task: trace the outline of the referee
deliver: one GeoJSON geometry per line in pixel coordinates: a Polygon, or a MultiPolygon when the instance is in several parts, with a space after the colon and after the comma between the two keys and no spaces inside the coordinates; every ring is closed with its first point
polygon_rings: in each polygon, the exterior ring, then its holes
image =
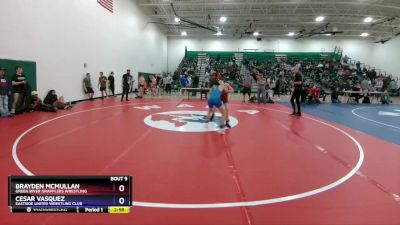
{"type": "Polygon", "coordinates": [[[130,71],[128,68],[126,75],[125,73],[122,77],[123,89],[121,100],[121,102],[122,102],[124,98],[124,94],[126,97],[126,101],[129,101],[128,97],[130,85],[131,79],[132,81],[132,76],[130,75],[130,71]]]}
{"type": "Polygon", "coordinates": [[[295,71],[295,77],[293,82],[294,88],[290,101],[293,109],[293,113],[291,115],[297,116],[301,116],[301,110],[300,99],[302,88],[302,77],[299,72],[299,69],[297,68],[293,71],[295,71]],[[294,100],[296,99],[297,111],[296,110],[295,104],[294,100]]]}

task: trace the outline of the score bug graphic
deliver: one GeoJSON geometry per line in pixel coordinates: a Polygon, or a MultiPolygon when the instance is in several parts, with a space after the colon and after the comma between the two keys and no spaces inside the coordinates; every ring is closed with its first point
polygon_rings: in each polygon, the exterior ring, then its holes
{"type": "Polygon", "coordinates": [[[50,212],[99,213],[128,213],[132,200],[132,176],[65,176],[61,177],[55,176],[37,176],[33,177],[15,176],[9,176],[9,206],[12,212],[50,212]]]}

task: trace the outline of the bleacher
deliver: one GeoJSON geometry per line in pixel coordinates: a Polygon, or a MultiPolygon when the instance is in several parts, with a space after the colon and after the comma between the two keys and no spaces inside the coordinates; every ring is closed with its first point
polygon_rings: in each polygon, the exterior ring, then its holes
{"type": "MultiPolygon", "coordinates": [[[[302,61],[306,60],[311,61],[320,61],[328,59],[333,60],[340,60],[341,56],[341,52],[268,52],[239,52],[217,51],[187,51],[186,56],[182,61],[178,69],[178,74],[185,66],[185,62],[189,61],[193,61],[197,62],[196,66],[197,70],[194,71],[194,75],[199,77],[201,84],[205,79],[205,73],[206,67],[210,66],[210,61],[217,62],[213,64],[211,70],[221,73],[224,68],[228,68],[228,64],[232,59],[236,59],[235,62],[239,67],[239,77],[244,75],[249,70],[248,65],[250,61],[260,68],[265,68],[267,63],[272,63],[274,64],[283,61],[302,61]]],[[[232,79],[232,77],[228,77],[229,81],[235,86],[238,86],[239,79],[232,79]]]]}

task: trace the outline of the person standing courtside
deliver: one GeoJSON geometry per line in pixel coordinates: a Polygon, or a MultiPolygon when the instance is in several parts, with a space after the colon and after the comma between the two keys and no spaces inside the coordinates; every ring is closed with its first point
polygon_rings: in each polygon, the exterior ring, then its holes
{"type": "Polygon", "coordinates": [[[115,96],[115,85],[114,72],[111,72],[109,76],[108,75],[109,88],[112,94],[112,96],[115,96]]]}
{"type": "Polygon", "coordinates": [[[163,82],[165,86],[165,91],[167,94],[171,94],[172,86],[172,81],[173,81],[171,76],[169,75],[171,74],[167,74],[165,77],[164,75],[163,82]]]}
{"type": "Polygon", "coordinates": [[[107,90],[106,92],[107,86],[107,80],[108,80],[106,76],[102,73],[104,72],[100,72],[100,73],[98,84],[99,89],[100,87],[101,96],[102,94],[102,99],[105,99],[103,98],[108,97],[107,90]]]}
{"type": "Polygon", "coordinates": [[[83,80],[83,87],[85,94],[88,94],[90,100],[93,100],[94,90],[93,91],[90,75],[90,73],[87,73],[85,78],[83,80]]]}
{"type": "Polygon", "coordinates": [[[17,66],[15,70],[15,74],[12,80],[12,85],[14,88],[14,97],[12,105],[11,114],[12,115],[16,114],[15,113],[15,110],[18,103],[22,98],[23,97],[27,98],[26,97],[27,94],[25,90],[25,85],[27,84],[23,71],[22,67],[18,66],[17,66]]]}
{"type": "Polygon", "coordinates": [[[133,93],[134,91],[134,84],[135,80],[134,80],[132,75],[131,74],[131,70],[129,69],[128,68],[127,72],[129,75],[129,87],[130,85],[129,89],[129,93],[133,93]]]}
{"type": "Polygon", "coordinates": [[[294,90],[291,97],[290,101],[293,109],[293,113],[290,115],[301,116],[301,111],[300,98],[302,90],[302,77],[299,72],[299,69],[297,68],[293,70],[295,75],[293,83],[294,87],[294,90]],[[294,100],[296,100],[297,110],[296,112],[296,108],[295,105],[294,100]]]}
{"type": "Polygon", "coordinates": [[[257,77],[257,85],[258,89],[257,96],[257,100],[258,104],[262,103],[265,104],[266,102],[266,89],[267,81],[263,74],[258,74],[257,77]]]}
{"type": "Polygon", "coordinates": [[[0,67],[0,116],[3,117],[9,117],[10,115],[10,113],[8,107],[8,95],[11,94],[8,87],[9,85],[9,84],[6,79],[5,74],[5,69],[0,67]]]}
{"type": "Polygon", "coordinates": [[[125,94],[126,101],[129,101],[128,96],[129,95],[130,83],[132,79],[132,76],[130,74],[130,70],[128,69],[126,74],[124,74],[122,78],[123,90],[121,100],[122,103],[125,94]]]}
{"type": "Polygon", "coordinates": [[[243,100],[241,101],[245,102],[245,95],[248,94],[248,97],[250,101],[251,94],[251,90],[253,78],[250,75],[250,73],[246,73],[245,77],[244,75],[242,86],[243,86],[243,100]]]}

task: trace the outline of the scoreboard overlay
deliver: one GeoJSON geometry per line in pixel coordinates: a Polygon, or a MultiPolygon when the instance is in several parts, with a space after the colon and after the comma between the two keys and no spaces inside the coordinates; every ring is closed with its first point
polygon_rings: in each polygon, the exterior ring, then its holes
{"type": "Polygon", "coordinates": [[[8,202],[11,212],[16,213],[129,213],[132,202],[132,176],[119,176],[8,176],[8,187],[9,195],[8,202]]]}

